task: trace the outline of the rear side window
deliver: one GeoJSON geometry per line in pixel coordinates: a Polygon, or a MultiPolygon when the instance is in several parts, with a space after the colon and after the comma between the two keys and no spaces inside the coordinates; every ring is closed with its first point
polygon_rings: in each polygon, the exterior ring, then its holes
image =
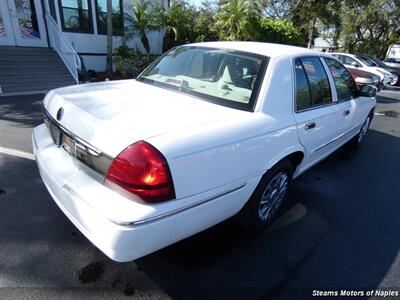
{"type": "Polygon", "coordinates": [[[334,79],[335,84],[337,92],[338,101],[346,101],[354,98],[357,92],[356,84],[351,75],[345,67],[334,59],[324,58],[334,79]]]}
{"type": "Polygon", "coordinates": [[[296,59],[295,64],[296,88],[296,110],[298,111],[314,107],[332,103],[332,96],[328,78],[320,59],[316,57],[308,57],[306,58],[296,59]]]}

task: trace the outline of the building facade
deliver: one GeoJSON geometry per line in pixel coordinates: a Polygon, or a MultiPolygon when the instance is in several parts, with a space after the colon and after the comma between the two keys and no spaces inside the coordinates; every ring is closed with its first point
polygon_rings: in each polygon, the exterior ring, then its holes
{"type": "MultiPolygon", "coordinates": [[[[63,39],[70,43],[79,55],[83,58],[86,68],[101,71],[105,70],[107,41],[106,32],[106,6],[107,0],[0,0],[0,46],[33,47],[52,47],[54,42],[51,35],[54,34],[54,28],[60,32],[63,39]]],[[[132,0],[112,0],[113,12],[113,29],[114,33],[113,44],[114,48],[122,44],[125,26],[127,26],[126,15],[131,13],[134,4],[132,0]]],[[[152,53],[162,53],[163,32],[149,32],[148,37],[152,53]]],[[[135,37],[128,41],[128,46],[139,50],[143,50],[139,37],[135,37]]],[[[169,0],[153,0],[154,4],[161,5],[167,8],[169,0]]]]}

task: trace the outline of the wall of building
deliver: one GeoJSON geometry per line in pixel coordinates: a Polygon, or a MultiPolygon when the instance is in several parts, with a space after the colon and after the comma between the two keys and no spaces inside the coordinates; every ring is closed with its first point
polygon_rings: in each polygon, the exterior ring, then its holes
{"type": "MultiPolygon", "coordinates": [[[[100,34],[98,32],[95,7],[95,0],[90,0],[92,8],[91,12],[92,12],[93,33],[64,32],[65,35],[72,43],[77,52],[83,57],[86,68],[104,72],[106,64],[106,59],[107,39],[106,35],[100,34]]],[[[148,33],[148,37],[150,46],[150,53],[160,54],[162,51],[163,37],[164,35],[162,31],[158,32],[154,31],[148,33]]],[[[59,2],[58,0],[47,0],[45,3],[45,8],[47,12],[50,12],[50,7],[51,1],[54,3],[55,13],[60,30],[62,29],[59,2]]],[[[144,49],[139,37],[136,36],[127,42],[128,46],[143,52],[144,49]]],[[[123,0],[124,12],[129,12],[132,7],[132,0],[123,0]]],[[[113,48],[119,47],[122,43],[122,36],[114,36],[113,41],[113,48]]],[[[167,7],[168,0],[152,0],[156,3],[167,7]]]]}

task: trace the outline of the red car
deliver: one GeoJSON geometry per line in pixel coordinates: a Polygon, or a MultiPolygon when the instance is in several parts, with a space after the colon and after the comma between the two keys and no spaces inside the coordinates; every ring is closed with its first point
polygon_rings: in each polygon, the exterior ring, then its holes
{"type": "Polygon", "coordinates": [[[359,87],[366,84],[370,84],[375,86],[378,90],[379,92],[383,87],[383,83],[380,78],[380,77],[372,73],[361,70],[354,68],[346,67],[354,79],[358,87],[359,87]]]}

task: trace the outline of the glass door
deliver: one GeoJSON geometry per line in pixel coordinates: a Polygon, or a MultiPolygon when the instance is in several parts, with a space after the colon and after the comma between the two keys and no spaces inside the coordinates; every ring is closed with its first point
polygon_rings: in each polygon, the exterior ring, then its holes
{"type": "Polygon", "coordinates": [[[7,1],[2,1],[0,0],[0,45],[16,46],[14,45],[16,45],[16,41],[15,41],[13,29],[11,23],[11,19],[9,14],[9,10],[7,1]]]}
{"type": "MultiPolygon", "coordinates": [[[[41,5],[40,0],[8,0],[9,12],[15,40],[15,45],[20,46],[47,47],[47,42],[46,35],[44,18],[41,5]]],[[[1,2],[7,2],[6,0],[1,2]]]]}

